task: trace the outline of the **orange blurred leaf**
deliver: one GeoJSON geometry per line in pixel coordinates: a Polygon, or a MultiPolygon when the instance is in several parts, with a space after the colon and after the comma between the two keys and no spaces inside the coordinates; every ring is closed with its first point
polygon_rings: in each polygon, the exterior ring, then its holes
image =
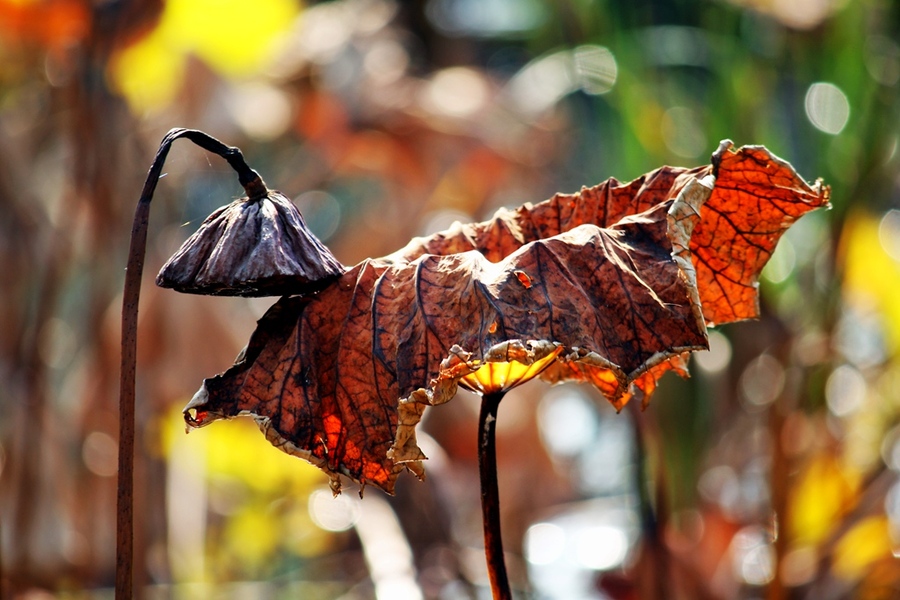
{"type": "Polygon", "coordinates": [[[91,14],[86,3],[75,0],[52,0],[41,2],[14,2],[7,0],[0,0],[0,30],[7,39],[36,42],[48,48],[58,48],[84,39],[91,27],[91,14]]]}

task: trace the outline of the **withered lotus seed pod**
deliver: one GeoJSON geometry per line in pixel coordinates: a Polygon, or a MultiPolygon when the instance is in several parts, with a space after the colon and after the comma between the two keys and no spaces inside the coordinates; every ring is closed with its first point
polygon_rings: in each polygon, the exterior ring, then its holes
{"type": "Polygon", "coordinates": [[[269,190],[258,176],[246,184],[247,196],[214,211],[199,228],[164,265],[157,277],[157,285],[186,293],[231,296],[276,296],[292,294],[309,294],[320,290],[346,270],[324,244],[309,230],[296,206],[280,192],[269,190]]]}

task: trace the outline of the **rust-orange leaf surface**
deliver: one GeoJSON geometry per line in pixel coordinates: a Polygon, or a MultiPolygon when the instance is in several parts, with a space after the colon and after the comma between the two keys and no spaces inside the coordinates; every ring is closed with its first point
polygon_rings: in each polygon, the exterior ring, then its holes
{"type": "Polygon", "coordinates": [[[253,415],[269,441],[283,450],[311,461],[330,475],[334,491],[340,490],[340,475],[392,492],[397,475],[406,468],[421,476],[424,456],[416,444],[415,429],[426,407],[451,400],[460,384],[481,393],[506,390],[538,376],[550,382],[570,380],[591,383],[619,409],[636,393],[648,399],[662,374],[671,370],[686,376],[686,354],[707,347],[706,326],[757,316],[756,280],[782,232],[801,214],[828,203],[828,188],[807,185],[790,166],[758,146],[733,151],[723,143],[708,167],[690,169],[663,167],[625,185],[612,179],[595,187],[498,214],[489,222],[459,226],[427,238],[417,239],[392,256],[360,262],[315,296],[282,298],[261,318],[246,350],[226,373],[207,379],[184,411],[191,427],[244,414],[253,415]]]}

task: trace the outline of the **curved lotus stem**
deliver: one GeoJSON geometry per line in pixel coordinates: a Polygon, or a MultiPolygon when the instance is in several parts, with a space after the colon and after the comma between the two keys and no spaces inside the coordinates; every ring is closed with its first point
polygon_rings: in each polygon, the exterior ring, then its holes
{"type": "Polygon", "coordinates": [[[135,386],[138,308],[146,245],[150,203],[160,177],[164,163],[173,142],[180,138],[186,138],[203,148],[225,158],[238,174],[239,181],[251,197],[264,193],[265,187],[259,174],[247,165],[240,150],[226,145],[201,131],[180,128],[170,130],[163,139],[146,178],[134,217],[123,294],[119,415],[119,433],[116,544],[116,599],[124,600],[133,596],[133,478],[135,419],[135,386]]]}

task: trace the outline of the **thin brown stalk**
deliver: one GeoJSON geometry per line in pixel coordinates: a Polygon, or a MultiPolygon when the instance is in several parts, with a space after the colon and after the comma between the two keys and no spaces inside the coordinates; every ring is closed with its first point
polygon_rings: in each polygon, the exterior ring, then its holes
{"type": "Polygon", "coordinates": [[[504,559],[501,533],[495,435],[498,406],[506,392],[486,393],[482,398],[479,422],[479,463],[485,551],[492,593],[495,600],[511,600],[512,595],[504,559]]]}
{"type": "Polygon", "coordinates": [[[148,228],[150,204],[171,145],[175,140],[184,137],[205,149],[225,158],[238,173],[240,183],[246,187],[260,178],[245,162],[239,149],[225,145],[203,132],[185,129],[172,129],[163,139],[148,173],[134,216],[123,294],[120,381],[116,548],[116,577],[115,596],[117,600],[131,599],[133,592],[134,533],[134,449],[135,427],[135,390],[138,308],[148,228]]]}
{"type": "Polygon", "coordinates": [[[116,598],[123,600],[132,596],[133,560],[133,487],[135,386],[138,306],[146,242],[150,199],[142,197],[137,207],[134,219],[123,295],[119,419],[118,479],[117,484],[116,598]]]}

